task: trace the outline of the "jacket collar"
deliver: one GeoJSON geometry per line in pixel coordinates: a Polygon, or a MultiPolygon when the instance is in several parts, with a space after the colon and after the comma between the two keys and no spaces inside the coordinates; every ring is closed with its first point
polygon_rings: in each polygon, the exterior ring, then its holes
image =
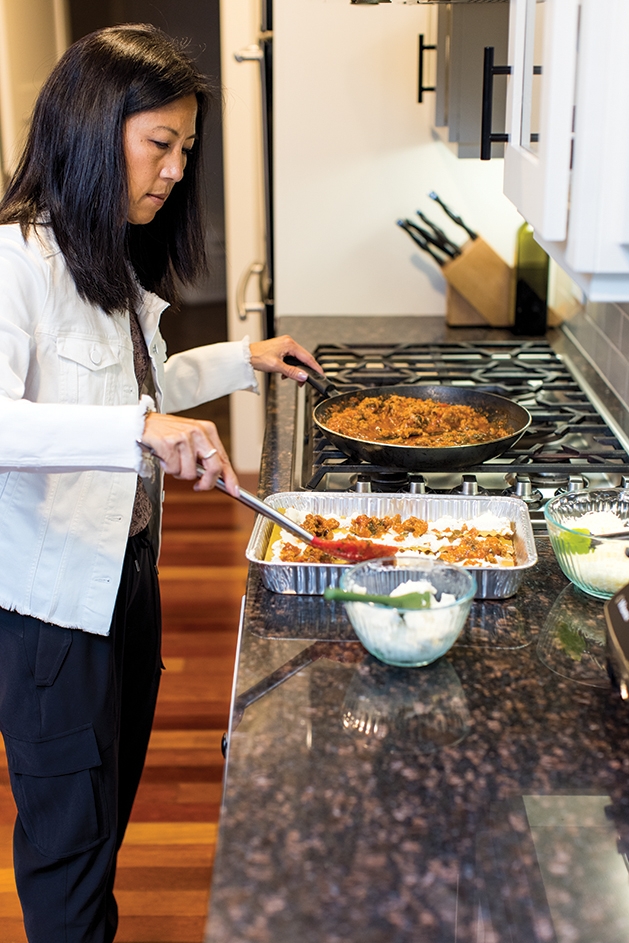
{"type": "Polygon", "coordinates": [[[169,305],[169,303],[153,293],[141,288],[141,303],[137,311],[138,320],[144,336],[149,352],[159,325],[160,317],[163,312],[169,305]]]}

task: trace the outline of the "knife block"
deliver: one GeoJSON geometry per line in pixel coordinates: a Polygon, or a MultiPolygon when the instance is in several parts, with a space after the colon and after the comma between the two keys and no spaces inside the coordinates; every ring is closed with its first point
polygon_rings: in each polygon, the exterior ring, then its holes
{"type": "Polygon", "coordinates": [[[480,236],[464,244],[460,255],[445,264],[441,270],[447,282],[446,307],[446,324],[453,326],[478,326],[509,327],[513,324],[514,300],[514,271],[480,236]]]}

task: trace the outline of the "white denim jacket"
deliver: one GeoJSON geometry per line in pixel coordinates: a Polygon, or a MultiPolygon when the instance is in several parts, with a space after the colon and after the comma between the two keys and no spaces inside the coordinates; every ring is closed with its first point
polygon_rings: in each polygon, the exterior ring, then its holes
{"type": "MultiPolygon", "coordinates": [[[[111,316],[80,298],[50,229],[42,225],[24,241],[18,225],[0,225],[0,607],[51,623],[103,635],[108,634],[127,541],[138,474],[146,468],[137,441],[143,430],[145,413],[153,400],[138,395],[128,314],[111,316]]],[[[248,340],[201,347],[167,358],[158,320],[167,303],[146,291],[138,315],[150,356],[158,411],[177,412],[240,389],[258,390],[250,359],[248,340]]]]}

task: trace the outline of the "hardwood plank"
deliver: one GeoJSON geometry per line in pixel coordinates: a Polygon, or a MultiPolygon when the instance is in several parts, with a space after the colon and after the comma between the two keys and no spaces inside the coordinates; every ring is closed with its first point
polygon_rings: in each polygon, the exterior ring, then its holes
{"type": "Polygon", "coordinates": [[[150,738],[149,751],[154,750],[190,749],[199,748],[203,750],[212,749],[220,749],[221,735],[212,730],[198,731],[153,731],[150,738]]]}
{"type": "Polygon", "coordinates": [[[16,889],[14,873],[12,867],[0,868],[0,893],[4,894],[8,892],[14,892],[16,889]]]}
{"type": "Polygon", "coordinates": [[[160,586],[172,581],[197,583],[212,582],[223,583],[236,583],[236,589],[242,589],[242,582],[247,578],[247,567],[242,565],[236,566],[173,566],[159,566],[160,586]]]}
{"type": "Polygon", "coordinates": [[[220,600],[215,600],[215,608],[210,611],[206,608],[199,613],[181,611],[181,607],[162,608],[164,632],[184,632],[188,633],[205,632],[212,633],[231,628],[233,631],[233,623],[238,623],[241,599],[231,600],[228,604],[222,605],[220,600]]]}
{"type": "Polygon", "coordinates": [[[121,889],[117,891],[116,895],[120,909],[124,911],[126,917],[133,916],[161,916],[166,917],[173,916],[178,917],[205,916],[207,907],[209,889],[197,890],[179,889],[168,891],[164,889],[151,890],[145,889],[138,891],[121,889]]]}
{"type": "Polygon", "coordinates": [[[177,801],[183,804],[200,802],[207,795],[210,802],[221,802],[222,788],[214,784],[180,783],[178,786],[177,801]]]}
{"type": "Polygon", "coordinates": [[[149,754],[146,759],[145,768],[164,767],[188,767],[209,766],[223,762],[220,747],[215,751],[195,749],[187,750],[164,750],[149,754]]]}
{"type": "Polygon", "coordinates": [[[4,918],[21,918],[21,909],[17,893],[14,891],[4,893],[0,891],[0,919],[4,920],[4,918]]]}
{"type": "Polygon", "coordinates": [[[0,943],[27,943],[27,940],[23,925],[21,914],[19,917],[4,917],[0,923],[0,943]]]}
{"type": "Polygon", "coordinates": [[[118,869],[131,868],[148,868],[163,869],[166,861],[170,868],[209,867],[213,864],[215,852],[215,845],[178,845],[174,844],[158,845],[134,845],[124,842],[120,851],[118,861],[118,869]]]}
{"type": "Polygon", "coordinates": [[[123,915],[120,919],[119,928],[116,938],[116,943],[196,943],[203,940],[205,917],[136,917],[123,915]]]}
{"type": "MultiPolygon", "coordinates": [[[[9,840],[3,841],[0,847],[0,868],[4,869],[13,867],[12,842],[12,836],[9,840]]],[[[11,836],[12,834],[12,828],[11,830],[11,836]]]]}
{"type": "Polygon", "coordinates": [[[199,674],[207,677],[212,673],[219,673],[231,676],[233,669],[233,659],[229,656],[222,657],[218,656],[207,658],[201,656],[193,658],[180,658],[172,660],[172,667],[170,661],[165,659],[166,672],[170,671],[174,674],[180,674],[185,673],[188,677],[199,674]]]}
{"type": "Polygon", "coordinates": [[[176,729],[180,727],[184,718],[189,729],[205,729],[210,727],[227,731],[229,717],[227,708],[220,702],[208,702],[206,713],[199,713],[201,707],[192,702],[188,711],[186,702],[174,702],[167,706],[172,709],[169,713],[163,706],[159,716],[154,721],[154,729],[176,729]]]}
{"type": "Polygon", "coordinates": [[[170,675],[164,673],[160,687],[160,695],[163,700],[179,701],[189,701],[192,697],[200,702],[218,699],[229,701],[231,690],[231,678],[227,675],[221,675],[211,678],[204,674],[198,675],[187,674],[183,675],[176,674],[170,675]]]}
{"type": "Polygon", "coordinates": [[[197,630],[191,628],[187,631],[178,632],[170,629],[166,632],[163,640],[162,651],[164,658],[175,657],[194,657],[205,656],[214,659],[220,657],[234,659],[236,647],[236,641],[233,631],[208,631],[208,625],[199,625],[197,630]]]}
{"type": "MultiPolygon", "coordinates": [[[[180,782],[174,783],[141,783],[138,795],[143,792],[148,800],[175,802],[179,804],[193,804],[209,802],[211,803],[220,802],[221,796],[221,786],[214,784],[204,784],[180,782]]],[[[177,820],[184,820],[185,816],[181,814],[177,820]]]]}
{"type": "Polygon", "coordinates": [[[153,868],[134,867],[120,869],[117,879],[117,886],[120,890],[131,891],[137,891],[146,890],[150,892],[165,891],[170,892],[178,890],[203,891],[207,897],[211,867],[187,867],[173,868],[169,867],[153,868]]]}
{"type": "Polygon", "coordinates": [[[160,766],[155,768],[148,766],[144,769],[143,776],[148,783],[161,782],[179,782],[184,781],[198,783],[221,783],[223,778],[223,763],[221,759],[221,763],[211,766],[160,766]]]}
{"type": "MultiPolygon", "coordinates": [[[[131,821],[157,822],[164,821],[178,821],[185,813],[186,821],[193,822],[206,822],[212,819],[217,821],[220,811],[220,802],[214,803],[208,803],[187,804],[184,811],[180,803],[172,801],[147,799],[146,795],[142,796],[138,795],[135,802],[131,821]]],[[[212,786],[218,784],[212,783],[206,783],[202,785],[212,786]]]]}
{"type": "Polygon", "coordinates": [[[125,845],[162,845],[166,844],[185,845],[212,845],[216,843],[217,829],[217,823],[192,823],[184,821],[180,822],[164,822],[160,823],[130,822],[125,835],[125,845]]]}

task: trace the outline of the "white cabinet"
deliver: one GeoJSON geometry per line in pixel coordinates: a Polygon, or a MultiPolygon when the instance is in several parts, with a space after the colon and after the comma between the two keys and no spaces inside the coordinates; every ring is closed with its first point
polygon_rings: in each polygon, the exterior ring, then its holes
{"type": "Polygon", "coordinates": [[[504,192],[534,228],[537,240],[594,301],[629,301],[629,58],[625,52],[629,31],[629,0],[510,0],[509,67],[506,132],[509,138],[505,153],[504,192]]]}
{"type": "MultiPolygon", "coordinates": [[[[494,46],[496,61],[505,61],[507,54],[509,11],[509,3],[501,1],[483,4],[452,3],[438,6],[436,99],[435,104],[435,125],[440,136],[460,158],[478,158],[480,154],[481,103],[483,70],[483,49],[487,46],[494,46]]],[[[505,122],[505,81],[501,80],[494,88],[493,117],[493,128],[503,130],[505,122]]],[[[503,157],[503,144],[493,144],[492,157],[503,157]]]]}

